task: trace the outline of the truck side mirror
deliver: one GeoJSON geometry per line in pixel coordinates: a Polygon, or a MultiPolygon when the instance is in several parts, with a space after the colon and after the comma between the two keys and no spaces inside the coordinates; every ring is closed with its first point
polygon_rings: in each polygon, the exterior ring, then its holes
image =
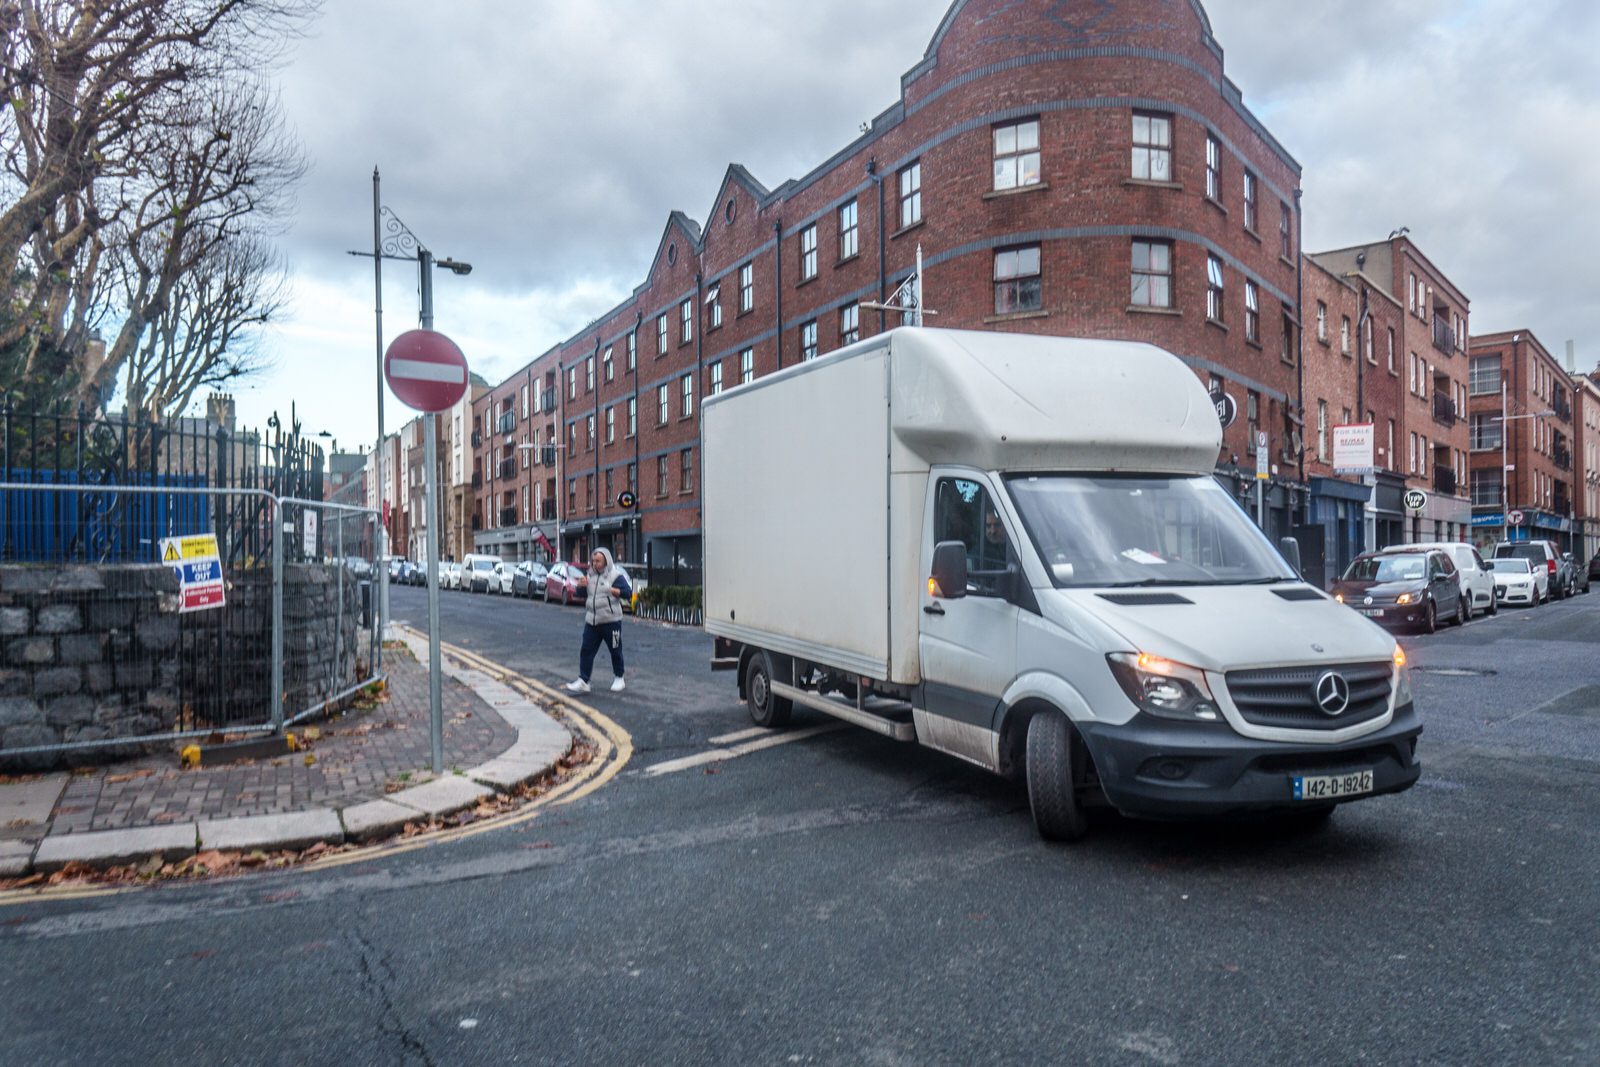
{"type": "Polygon", "coordinates": [[[1293,537],[1285,537],[1280,540],[1280,553],[1297,576],[1303,577],[1303,572],[1300,553],[1297,539],[1293,537]]]}
{"type": "Polygon", "coordinates": [[[930,581],[930,593],[938,598],[952,599],[964,597],[967,591],[967,561],[965,545],[959,541],[945,541],[937,544],[934,551],[930,581]]]}

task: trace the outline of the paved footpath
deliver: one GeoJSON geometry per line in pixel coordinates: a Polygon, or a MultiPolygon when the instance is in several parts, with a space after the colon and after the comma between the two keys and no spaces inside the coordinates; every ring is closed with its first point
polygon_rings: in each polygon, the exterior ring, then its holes
{"type": "Polygon", "coordinates": [[[387,652],[388,697],[372,708],[313,724],[318,735],[307,751],[184,770],[173,755],[152,756],[74,772],[18,777],[0,783],[0,877],[56,869],[73,860],[99,866],[143,860],[157,854],[170,860],[205,849],[301,848],[383,836],[418,818],[446,814],[543,773],[567,752],[571,735],[537,705],[488,677],[446,661],[442,689],[445,724],[445,775],[432,782],[427,671],[416,658],[426,650],[414,634],[404,633],[408,646],[387,652]]]}

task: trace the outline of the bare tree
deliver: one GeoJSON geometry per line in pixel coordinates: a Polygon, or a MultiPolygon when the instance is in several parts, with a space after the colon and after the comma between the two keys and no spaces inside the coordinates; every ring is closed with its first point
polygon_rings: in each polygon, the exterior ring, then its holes
{"type": "MultiPolygon", "coordinates": [[[[225,215],[248,214],[250,195],[233,188],[223,197],[196,184],[211,181],[226,187],[269,175],[240,176],[230,173],[224,149],[236,133],[225,124],[242,118],[241,97],[263,95],[238,79],[264,70],[316,11],[318,0],[0,0],[0,163],[0,375],[69,382],[79,397],[93,397],[137,344],[143,325],[159,315],[183,270],[203,260],[208,243],[227,236],[220,226],[196,248],[190,235],[208,227],[187,218],[232,197],[225,215]],[[81,367],[89,334],[113,312],[124,313],[115,343],[120,358],[81,367]],[[126,279],[131,258],[135,276],[150,275],[146,287],[107,286],[107,275],[126,279]],[[198,141],[184,126],[199,122],[207,137],[198,141]],[[159,211],[167,210],[174,225],[162,227],[159,211]],[[118,307],[112,296],[140,299],[118,307]]],[[[264,144],[260,119],[246,121],[242,133],[264,144]]]]}

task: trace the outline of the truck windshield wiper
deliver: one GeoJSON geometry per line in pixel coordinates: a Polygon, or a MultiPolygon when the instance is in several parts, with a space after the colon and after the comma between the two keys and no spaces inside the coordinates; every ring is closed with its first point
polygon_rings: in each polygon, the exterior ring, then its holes
{"type": "Polygon", "coordinates": [[[1221,584],[1212,580],[1152,577],[1144,579],[1110,583],[1106,583],[1106,588],[1149,587],[1154,586],[1199,586],[1221,584]]]}

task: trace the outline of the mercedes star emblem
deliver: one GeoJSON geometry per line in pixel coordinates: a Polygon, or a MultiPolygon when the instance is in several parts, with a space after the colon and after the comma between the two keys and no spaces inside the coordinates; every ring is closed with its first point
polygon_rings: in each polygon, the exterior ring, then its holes
{"type": "Polygon", "coordinates": [[[1350,697],[1349,683],[1340,673],[1329,671],[1322,674],[1317,680],[1314,691],[1317,704],[1321,711],[1330,716],[1338,716],[1347,709],[1350,697]]]}

